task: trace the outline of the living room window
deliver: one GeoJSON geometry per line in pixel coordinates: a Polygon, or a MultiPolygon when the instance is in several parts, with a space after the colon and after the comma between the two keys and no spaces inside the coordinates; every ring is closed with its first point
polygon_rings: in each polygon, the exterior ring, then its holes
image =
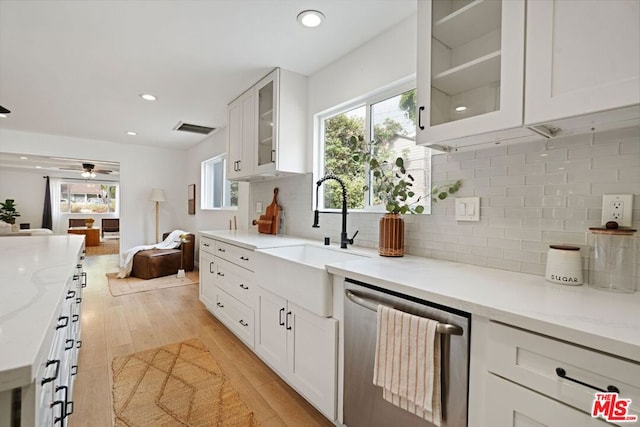
{"type": "Polygon", "coordinates": [[[60,213],[67,214],[83,213],[90,214],[98,214],[117,213],[118,209],[119,187],[117,183],[82,182],[66,181],[60,181],[60,191],[59,195],[60,205],[60,213]]]}
{"type": "Polygon", "coordinates": [[[201,209],[212,209],[233,208],[237,207],[238,195],[238,183],[226,180],[226,155],[222,155],[206,160],[201,163],[201,209]]]}
{"type": "MultiPolygon", "coordinates": [[[[319,117],[319,133],[318,174],[316,180],[328,173],[333,173],[342,179],[347,187],[349,210],[381,211],[385,208],[377,194],[379,191],[366,162],[361,159],[354,159],[353,152],[349,146],[349,139],[354,136],[369,141],[375,141],[372,145],[376,158],[381,162],[386,160],[392,162],[398,157],[402,157],[406,168],[414,178],[413,189],[416,195],[414,201],[423,196],[418,203],[425,206],[425,212],[429,212],[430,200],[428,196],[430,185],[431,149],[415,145],[416,126],[415,119],[415,90],[411,86],[403,85],[376,95],[367,97],[357,102],[332,111],[319,117]]],[[[342,192],[337,182],[329,180],[320,188],[319,209],[340,209],[342,204],[342,192]]]]}

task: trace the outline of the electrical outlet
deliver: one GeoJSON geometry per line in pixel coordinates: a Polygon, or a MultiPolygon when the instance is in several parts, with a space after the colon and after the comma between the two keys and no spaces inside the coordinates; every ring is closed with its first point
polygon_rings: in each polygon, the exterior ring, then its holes
{"type": "Polygon", "coordinates": [[[602,213],[602,225],[603,225],[610,221],[614,221],[618,223],[619,226],[630,227],[632,224],[633,198],[633,194],[619,195],[604,194],[603,196],[602,213]]]}

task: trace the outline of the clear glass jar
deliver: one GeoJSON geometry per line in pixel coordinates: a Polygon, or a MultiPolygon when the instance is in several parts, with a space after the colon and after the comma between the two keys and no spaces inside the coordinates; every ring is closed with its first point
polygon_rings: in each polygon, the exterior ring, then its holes
{"type": "Polygon", "coordinates": [[[591,228],[591,246],[589,262],[589,286],[600,289],[617,292],[632,293],[638,289],[637,254],[637,240],[634,236],[635,230],[626,228],[622,229],[591,228]]]}

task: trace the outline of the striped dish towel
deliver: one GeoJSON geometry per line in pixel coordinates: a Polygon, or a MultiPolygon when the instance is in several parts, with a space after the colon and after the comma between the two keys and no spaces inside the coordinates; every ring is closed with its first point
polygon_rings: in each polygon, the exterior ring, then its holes
{"type": "Polygon", "coordinates": [[[377,337],[373,381],[374,385],[382,387],[384,399],[395,405],[429,421],[436,426],[440,426],[442,417],[440,373],[440,336],[436,333],[437,321],[414,315],[379,305],[377,312],[377,337]]]}

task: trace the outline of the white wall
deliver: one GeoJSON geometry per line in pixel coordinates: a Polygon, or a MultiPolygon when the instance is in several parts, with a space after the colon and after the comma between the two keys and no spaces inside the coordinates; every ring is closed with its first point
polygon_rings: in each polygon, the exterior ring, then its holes
{"type": "MultiPolygon", "coordinates": [[[[163,188],[168,201],[160,204],[160,218],[159,225],[160,233],[185,226],[181,223],[186,215],[187,193],[185,174],[187,167],[185,151],[115,143],[106,141],[90,140],[60,136],[4,130],[0,130],[0,152],[79,158],[88,158],[119,162],[121,169],[120,180],[121,202],[120,208],[121,228],[121,248],[126,249],[137,245],[155,243],[155,216],[154,203],[148,200],[152,188],[163,188]]],[[[38,174],[40,183],[34,189],[32,181],[10,183],[16,186],[14,192],[19,194],[41,190],[40,201],[43,196],[42,174],[38,174]]],[[[38,217],[43,214],[41,204],[37,214],[25,213],[20,196],[15,196],[16,204],[21,207],[21,214],[38,217]]],[[[3,180],[1,186],[0,199],[5,200],[4,189],[6,185],[3,180]]],[[[36,206],[30,201],[26,204],[36,206]]]]}
{"type": "Polygon", "coordinates": [[[46,180],[42,178],[45,174],[36,171],[6,170],[0,169],[0,200],[13,199],[16,201],[16,210],[20,213],[20,217],[16,218],[16,224],[25,223],[29,223],[31,228],[40,228],[42,224],[42,215],[46,180]]]}

